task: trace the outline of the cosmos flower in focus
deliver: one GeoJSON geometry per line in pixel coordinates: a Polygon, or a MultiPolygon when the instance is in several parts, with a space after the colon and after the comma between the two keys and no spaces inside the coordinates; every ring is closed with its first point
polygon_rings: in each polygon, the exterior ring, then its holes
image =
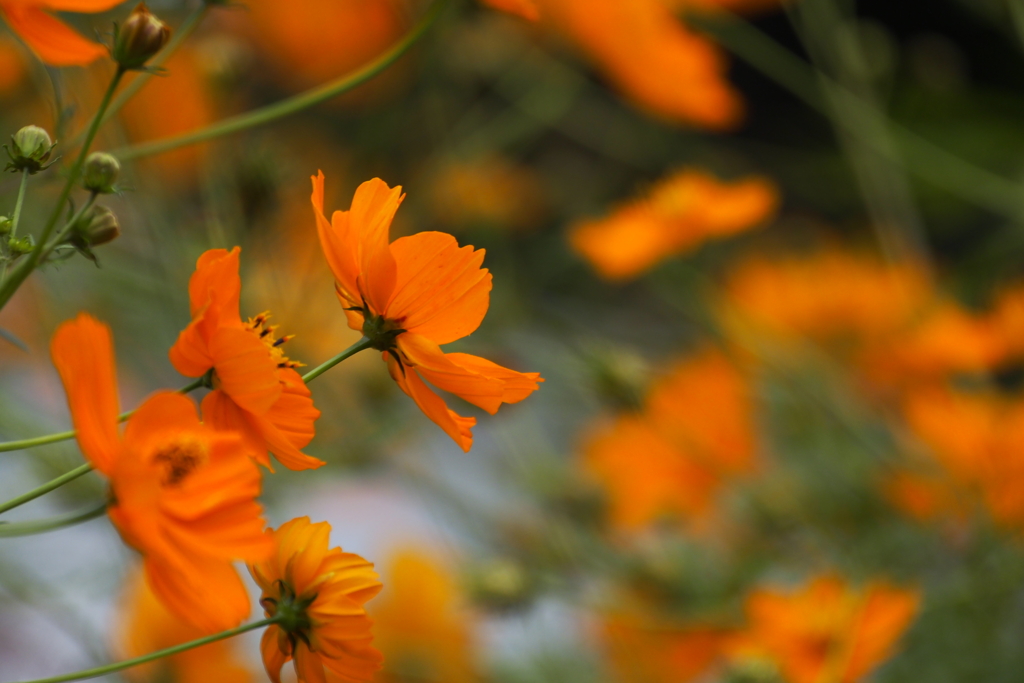
{"type": "Polygon", "coordinates": [[[327,671],[347,683],[372,680],[382,661],[380,653],[372,647],[371,621],[365,610],[365,603],[378,593],[382,586],[373,570],[373,565],[357,555],[343,552],[340,548],[329,549],[330,524],[324,522],[312,524],[307,516],[291,520],[275,530],[267,530],[267,538],[273,540],[274,552],[270,559],[249,566],[250,572],[262,590],[260,602],[268,617],[278,617],[281,621],[268,627],[262,638],[261,651],[266,671],[273,683],[280,683],[280,672],[285,663],[292,660],[299,683],[323,683],[327,671]]]}
{"type": "Polygon", "coordinates": [[[260,472],[248,454],[240,435],[200,423],[193,400],[173,391],[153,394],[132,415],[122,436],[118,429],[118,402],[113,348],[109,329],[86,314],[59,326],[51,342],[51,355],[64,383],[79,445],[89,462],[110,480],[112,500],[107,513],[126,543],[143,554],[146,580],[161,602],[177,615],[205,633],[236,627],[250,612],[249,596],[232,564],[236,560],[256,561],[265,558],[273,546],[263,532],[262,510],[256,501],[261,489],[260,472]]]}
{"type": "MultiPolygon", "coordinates": [[[[128,581],[128,589],[122,604],[116,641],[112,647],[122,659],[134,658],[200,638],[203,633],[167,610],[150,589],[141,574],[137,574],[128,581]]],[[[197,648],[190,649],[172,656],[129,669],[123,674],[133,683],[154,683],[161,681],[168,683],[250,683],[255,678],[244,665],[242,659],[236,652],[236,643],[231,640],[222,640],[197,648]]]]}
{"type": "Polygon", "coordinates": [[[239,274],[239,250],[238,246],[230,252],[222,249],[209,250],[200,257],[189,285],[192,321],[180,334],[169,355],[174,367],[185,376],[201,377],[212,370],[213,390],[202,400],[203,417],[218,428],[236,430],[242,435],[257,461],[269,468],[268,450],[285,466],[293,470],[315,469],[326,463],[300,452],[315,436],[314,423],[320,414],[313,404],[310,392],[295,368],[300,365],[284,356],[282,346],[290,337],[277,337],[266,312],[243,322],[239,313],[241,285],[239,274]]]}
{"type": "Polygon", "coordinates": [[[90,13],[106,11],[120,4],[124,0],[0,0],[0,15],[15,33],[22,38],[43,62],[52,66],[80,66],[88,64],[107,54],[107,48],[100,44],[87,40],[50,13],[54,11],[68,11],[90,13]]]}
{"type": "Polygon", "coordinates": [[[819,683],[823,681],[854,683],[864,678],[894,653],[897,643],[911,623],[919,609],[920,595],[916,590],[897,588],[881,582],[872,582],[861,588],[851,586],[839,576],[825,575],[814,579],[804,586],[791,592],[762,589],[751,591],[746,600],[747,627],[730,646],[731,655],[739,660],[768,660],[776,665],[788,683],[819,683]]]}
{"type": "Polygon", "coordinates": [[[621,206],[605,218],[578,224],[571,229],[570,242],[574,249],[588,260],[605,279],[622,280],[635,277],[667,258],[695,250],[705,241],[727,237],[764,223],[774,214],[778,204],[778,193],[771,181],[761,178],[750,178],[732,183],[723,183],[703,171],[684,169],[659,182],[643,197],[621,206]]]}
{"type": "Polygon", "coordinates": [[[539,374],[516,372],[479,357],[463,353],[444,353],[439,347],[475,332],[487,312],[492,279],[488,270],[481,267],[485,251],[459,246],[453,235],[427,231],[389,242],[389,227],[403,197],[400,187],[390,188],[380,179],[369,180],[357,188],[350,211],[336,211],[329,222],[324,213],[324,177],[322,172],[313,179],[312,199],[321,245],[336,280],[336,289],[351,328],[361,331],[383,355],[391,375],[405,393],[466,452],[470,451],[475,418],[459,416],[426,383],[454,394],[493,415],[503,403],[518,403],[538,388],[539,374]]]}

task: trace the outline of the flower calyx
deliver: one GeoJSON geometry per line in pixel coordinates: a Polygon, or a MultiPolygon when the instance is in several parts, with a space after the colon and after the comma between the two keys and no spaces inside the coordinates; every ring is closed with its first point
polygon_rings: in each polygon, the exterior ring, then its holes
{"type": "Polygon", "coordinates": [[[268,617],[276,620],[279,627],[286,633],[294,648],[299,639],[309,645],[309,634],[313,626],[307,610],[316,598],[316,594],[309,596],[297,596],[291,585],[283,580],[278,580],[274,583],[277,590],[277,597],[269,596],[262,598],[260,602],[268,617]]]}
{"type": "Polygon", "coordinates": [[[35,174],[47,169],[56,162],[58,158],[51,159],[52,152],[57,143],[52,141],[47,131],[33,124],[22,128],[12,135],[10,147],[3,145],[10,160],[4,170],[35,174]]]}
{"type": "Polygon", "coordinates": [[[170,38],[171,30],[164,22],[150,12],[143,1],[136,7],[122,25],[115,24],[113,46],[110,54],[121,70],[150,70],[144,65],[164,47],[170,38]]]}
{"type": "Polygon", "coordinates": [[[380,351],[387,351],[396,348],[396,338],[407,330],[398,327],[393,321],[388,320],[381,316],[374,315],[363,309],[355,309],[364,314],[364,321],[362,329],[363,334],[370,342],[370,347],[380,351]]]}
{"type": "Polygon", "coordinates": [[[75,222],[67,239],[67,243],[83,256],[99,265],[98,259],[93,252],[92,248],[111,242],[120,235],[120,226],[116,216],[108,207],[97,205],[90,208],[75,222]]]}

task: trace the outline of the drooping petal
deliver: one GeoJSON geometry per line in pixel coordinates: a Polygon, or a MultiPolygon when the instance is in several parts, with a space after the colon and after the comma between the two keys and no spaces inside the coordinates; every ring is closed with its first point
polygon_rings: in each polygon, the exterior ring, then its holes
{"type": "Polygon", "coordinates": [[[144,563],[147,581],[155,594],[169,610],[187,622],[207,633],[212,633],[236,627],[249,615],[250,609],[249,597],[244,585],[230,562],[206,558],[200,556],[180,557],[172,559],[147,555],[144,563]]]}
{"type": "Polygon", "coordinates": [[[281,395],[283,388],[277,377],[277,367],[267,346],[254,334],[242,328],[219,328],[211,338],[210,349],[219,388],[229,395],[234,402],[247,411],[259,415],[268,411],[281,395]]]}
{"type": "Polygon", "coordinates": [[[73,424],[82,451],[97,470],[109,475],[120,446],[117,424],[120,410],[116,381],[114,354],[109,328],[83,312],[74,320],[63,323],[58,329],[51,342],[51,356],[65,386],[73,424]]]}
{"type": "Polygon", "coordinates": [[[209,249],[197,259],[196,269],[190,279],[189,286],[190,310],[192,318],[212,300],[216,299],[221,306],[216,310],[227,319],[215,322],[216,326],[232,323],[241,326],[239,307],[241,284],[239,273],[240,247],[235,246],[230,252],[224,249],[209,249]]]}
{"type": "Polygon", "coordinates": [[[476,418],[460,416],[449,409],[443,400],[426,385],[414,369],[404,368],[390,354],[386,354],[389,372],[404,393],[413,399],[426,416],[443,429],[466,453],[472,447],[472,434],[471,429],[476,423],[476,418]]]}
{"type": "Polygon", "coordinates": [[[86,65],[107,54],[106,48],[81,36],[65,24],[38,7],[28,6],[12,6],[4,5],[3,11],[9,25],[45,63],[54,66],[81,66],[86,65]]]}
{"type": "Polygon", "coordinates": [[[323,664],[320,658],[317,654],[310,651],[308,646],[303,642],[299,642],[296,647],[294,655],[295,659],[295,668],[299,683],[326,683],[326,676],[323,664]]]}
{"type": "Polygon", "coordinates": [[[449,234],[437,232],[423,232],[396,240],[390,247],[397,265],[397,282],[384,317],[401,325],[403,329],[425,336],[439,344],[445,344],[469,335],[477,329],[488,309],[492,277],[488,270],[481,267],[485,250],[474,250],[472,246],[459,247],[455,238],[449,234]]]}
{"type": "Polygon", "coordinates": [[[358,239],[360,276],[358,280],[359,290],[375,312],[382,313],[386,308],[396,285],[397,271],[395,260],[390,250],[389,237],[390,226],[396,211],[404,198],[399,185],[392,189],[378,177],[361,184],[356,190],[348,217],[350,229],[358,239]]]}
{"type": "Polygon", "coordinates": [[[539,388],[538,383],[544,382],[539,373],[533,372],[523,373],[506,368],[481,357],[462,353],[447,353],[446,358],[455,364],[478,375],[502,381],[502,403],[510,404],[520,402],[539,388]]]}
{"type": "Polygon", "coordinates": [[[437,345],[430,340],[417,334],[405,333],[397,338],[398,348],[422,377],[435,387],[454,394],[491,414],[496,413],[502,402],[503,384],[501,380],[476,373],[472,370],[452,362],[437,345]]]}
{"type": "Polygon", "coordinates": [[[266,630],[261,639],[261,654],[265,669],[272,683],[281,683],[280,676],[281,668],[291,659],[290,655],[283,652],[278,644],[281,633],[281,629],[276,625],[271,625],[266,630]]]}
{"type": "Polygon", "coordinates": [[[311,442],[315,434],[314,424],[321,412],[314,407],[310,392],[296,371],[284,368],[279,374],[283,385],[283,391],[278,399],[264,415],[251,417],[251,422],[265,441],[265,445],[284,466],[292,470],[316,469],[327,463],[305,454],[300,450],[311,442]]]}

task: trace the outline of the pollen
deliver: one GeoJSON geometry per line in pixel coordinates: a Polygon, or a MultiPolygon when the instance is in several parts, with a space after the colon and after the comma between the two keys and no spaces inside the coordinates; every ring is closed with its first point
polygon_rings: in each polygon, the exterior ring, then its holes
{"type": "Polygon", "coordinates": [[[207,449],[204,443],[194,438],[182,437],[157,449],[152,461],[164,470],[161,479],[161,487],[176,487],[197,468],[207,460],[207,449]]]}
{"type": "Polygon", "coordinates": [[[283,345],[293,339],[295,335],[276,336],[277,325],[271,325],[269,321],[271,316],[268,310],[254,317],[249,318],[246,328],[258,336],[270,350],[273,358],[279,368],[297,368],[302,367],[306,364],[291,360],[284,354],[283,345]]]}

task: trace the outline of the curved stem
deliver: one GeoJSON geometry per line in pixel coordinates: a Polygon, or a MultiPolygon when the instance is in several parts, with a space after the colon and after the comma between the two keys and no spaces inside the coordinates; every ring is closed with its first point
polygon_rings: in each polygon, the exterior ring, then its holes
{"type": "Polygon", "coordinates": [[[343,361],[361,351],[371,348],[371,342],[368,338],[364,337],[358,341],[344,351],[302,376],[303,381],[307,383],[315,379],[328,370],[343,361]]]}
{"type": "Polygon", "coordinates": [[[279,618],[269,618],[260,621],[245,625],[226,631],[134,658],[94,668],[63,675],[29,681],[23,683],[61,683],[94,678],[119,671],[165,657],[170,656],[211,643],[222,640],[277,623],[279,618]]]}
{"type": "MultiPolygon", "coordinates": [[[[16,236],[26,192],[28,180],[30,174],[27,169],[22,171],[22,176],[20,182],[19,189],[13,214],[11,221],[11,228],[8,239],[14,239],[16,236]]],[[[10,261],[5,259],[0,275],[0,282],[6,279],[8,269],[10,261]]],[[[10,256],[9,250],[5,249],[5,253],[10,256]]]]}
{"type": "Polygon", "coordinates": [[[22,495],[8,501],[0,506],[0,513],[6,512],[10,510],[33,500],[63,485],[88,473],[94,469],[90,463],[86,463],[22,495]]]}
{"type": "Polygon", "coordinates": [[[72,189],[78,180],[83,164],[98,130],[104,114],[125,72],[124,68],[118,67],[107,89],[85,137],[82,147],[75,161],[70,168],[67,180],[35,247],[28,257],[22,261],[14,271],[0,283],[0,309],[2,309],[21,285],[40,263],[44,250],[69,198],[72,189]]]}
{"type": "Polygon", "coordinates": [[[113,153],[123,160],[133,159],[158,154],[269,123],[298,112],[347,92],[378,75],[401,57],[431,27],[450,0],[436,0],[419,23],[400,41],[379,57],[356,71],[287,99],[221,121],[205,128],[181,135],[118,150],[113,153]]]}
{"type": "Polygon", "coordinates": [[[56,236],[44,248],[41,260],[45,260],[56,247],[63,242],[67,235],[75,225],[93,205],[98,195],[93,192],[82,206],[64,225],[58,232],[56,236]]]}
{"type": "Polygon", "coordinates": [[[101,505],[86,511],[57,516],[46,519],[6,523],[0,521],[0,538],[30,535],[42,533],[79,524],[101,516],[107,511],[107,503],[105,502],[101,505]]]}

